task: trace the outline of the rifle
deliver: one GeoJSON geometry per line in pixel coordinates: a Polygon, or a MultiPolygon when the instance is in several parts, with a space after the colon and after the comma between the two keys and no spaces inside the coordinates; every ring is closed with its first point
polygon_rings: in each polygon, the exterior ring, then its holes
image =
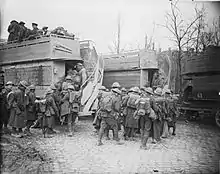
{"type": "Polygon", "coordinates": [[[99,108],[98,111],[96,113],[95,117],[93,121],[93,126],[95,126],[98,119],[99,114],[100,110],[99,108]]]}

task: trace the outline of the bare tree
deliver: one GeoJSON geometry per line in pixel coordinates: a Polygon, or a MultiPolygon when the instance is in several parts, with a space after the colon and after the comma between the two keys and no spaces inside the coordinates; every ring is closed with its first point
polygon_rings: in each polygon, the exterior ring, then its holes
{"type": "Polygon", "coordinates": [[[169,30],[172,35],[170,38],[176,45],[178,49],[177,60],[177,76],[179,81],[180,93],[182,92],[181,86],[182,86],[181,64],[182,55],[182,51],[186,48],[189,43],[193,38],[194,35],[197,30],[194,27],[196,23],[201,17],[201,15],[196,16],[194,19],[189,22],[188,23],[183,20],[181,13],[177,6],[178,2],[178,0],[171,0],[170,3],[170,8],[171,8],[170,12],[167,12],[165,16],[166,20],[166,21],[165,25],[161,25],[163,26],[169,30]]]}
{"type": "Polygon", "coordinates": [[[122,15],[118,14],[117,27],[117,39],[114,41],[113,42],[112,46],[108,46],[109,50],[113,53],[121,54],[119,53],[124,50],[124,47],[121,51],[121,16],[122,15]]]}

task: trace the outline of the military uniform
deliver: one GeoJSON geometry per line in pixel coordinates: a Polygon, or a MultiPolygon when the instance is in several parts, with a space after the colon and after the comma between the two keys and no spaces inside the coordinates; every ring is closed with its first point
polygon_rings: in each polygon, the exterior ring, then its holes
{"type": "Polygon", "coordinates": [[[32,84],[30,87],[30,90],[27,94],[27,102],[28,100],[26,109],[27,111],[26,127],[25,132],[28,134],[30,134],[30,128],[33,124],[36,119],[36,107],[35,102],[36,98],[35,91],[32,91],[36,89],[35,88],[32,84]]]}
{"type": "Polygon", "coordinates": [[[0,122],[1,122],[0,128],[1,130],[3,126],[3,124],[6,129],[7,127],[10,114],[8,106],[8,102],[7,99],[8,95],[11,91],[11,89],[5,88],[1,93],[0,95],[1,99],[0,98],[1,106],[1,114],[0,118],[1,118],[0,122]]]}
{"type": "Polygon", "coordinates": [[[137,99],[141,97],[139,95],[138,93],[140,92],[138,87],[135,88],[134,87],[130,94],[129,92],[128,96],[125,97],[123,102],[123,106],[126,107],[126,116],[125,121],[126,133],[125,137],[134,138],[134,133],[135,129],[138,129],[138,120],[134,118],[134,114],[136,110],[136,106],[133,107],[129,106],[129,100],[132,96],[133,94],[137,99]]]}
{"type": "Polygon", "coordinates": [[[13,22],[12,20],[8,28],[9,35],[8,38],[8,42],[16,40],[19,38],[19,30],[20,28],[17,21],[13,20],[13,22]]]}
{"type": "Polygon", "coordinates": [[[107,111],[101,107],[100,110],[101,119],[102,119],[101,123],[101,127],[99,131],[98,144],[98,145],[102,145],[102,143],[101,141],[105,130],[108,126],[114,130],[114,139],[118,142],[119,142],[118,133],[118,129],[117,118],[120,111],[121,104],[119,100],[118,99],[118,93],[120,96],[120,90],[116,89],[114,89],[112,90],[111,99],[111,109],[107,111]]]}
{"type": "Polygon", "coordinates": [[[175,134],[176,128],[177,113],[177,109],[176,102],[170,97],[169,97],[165,100],[167,100],[167,109],[168,111],[167,116],[168,114],[167,118],[168,130],[168,132],[170,128],[173,127],[173,131],[172,135],[177,135],[175,134]]]}
{"type": "Polygon", "coordinates": [[[156,139],[156,141],[160,141],[160,140],[162,129],[162,120],[165,116],[166,112],[165,103],[165,99],[161,96],[162,94],[162,90],[161,88],[157,88],[154,92],[156,94],[154,98],[155,98],[155,101],[156,105],[154,104],[153,110],[154,110],[157,116],[157,120],[156,118],[153,122],[153,127],[152,134],[153,142],[154,144],[156,139]]]}
{"type": "Polygon", "coordinates": [[[10,115],[9,124],[13,129],[14,133],[16,133],[16,128],[18,128],[20,133],[22,132],[22,128],[26,127],[25,126],[26,111],[25,98],[25,90],[27,87],[27,82],[25,81],[21,81],[17,90],[10,95],[9,95],[8,99],[8,103],[10,111],[10,115]]]}
{"type": "Polygon", "coordinates": [[[66,113],[67,113],[68,126],[69,134],[68,136],[72,136],[74,131],[75,125],[75,121],[78,115],[80,103],[80,93],[76,91],[74,91],[74,87],[71,85],[69,85],[68,88],[69,91],[67,92],[61,101],[61,103],[67,102],[66,103],[68,104],[68,108],[66,109],[68,109],[66,113]]]}
{"type": "Polygon", "coordinates": [[[52,95],[53,91],[50,89],[49,89],[46,94],[46,102],[45,100],[46,107],[45,112],[45,116],[43,120],[43,126],[45,131],[47,128],[47,133],[55,133],[55,131],[53,129],[54,121],[55,117],[59,115],[59,112],[54,99],[52,95]]]}

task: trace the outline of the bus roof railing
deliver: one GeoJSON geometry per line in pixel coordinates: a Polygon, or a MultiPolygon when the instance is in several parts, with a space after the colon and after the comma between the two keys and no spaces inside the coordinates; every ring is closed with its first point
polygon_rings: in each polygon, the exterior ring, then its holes
{"type": "Polygon", "coordinates": [[[79,38],[75,38],[74,36],[74,38],[70,36],[64,36],[53,34],[49,34],[51,35],[45,35],[37,36],[33,39],[29,40],[28,38],[24,39],[20,42],[17,40],[11,41],[7,42],[9,41],[2,42],[1,41],[0,46],[16,43],[22,43],[24,41],[34,41],[42,38],[51,37],[61,38],[75,40],[79,41],[79,38]]]}

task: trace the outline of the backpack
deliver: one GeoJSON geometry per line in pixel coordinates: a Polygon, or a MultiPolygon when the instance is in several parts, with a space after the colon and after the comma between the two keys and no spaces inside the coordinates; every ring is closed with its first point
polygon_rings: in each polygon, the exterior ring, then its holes
{"type": "Polygon", "coordinates": [[[111,112],[112,111],[113,97],[110,93],[109,95],[104,96],[100,102],[100,110],[108,112],[111,112]]]}
{"type": "Polygon", "coordinates": [[[150,98],[141,98],[138,103],[137,114],[141,116],[143,116],[149,113],[151,107],[150,106],[150,98]]]}
{"type": "Polygon", "coordinates": [[[140,96],[139,95],[131,94],[130,95],[127,102],[127,107],[129,107],[135,109],[136,109],[136,102],[138,98],[139,100],[140,96]]]}

